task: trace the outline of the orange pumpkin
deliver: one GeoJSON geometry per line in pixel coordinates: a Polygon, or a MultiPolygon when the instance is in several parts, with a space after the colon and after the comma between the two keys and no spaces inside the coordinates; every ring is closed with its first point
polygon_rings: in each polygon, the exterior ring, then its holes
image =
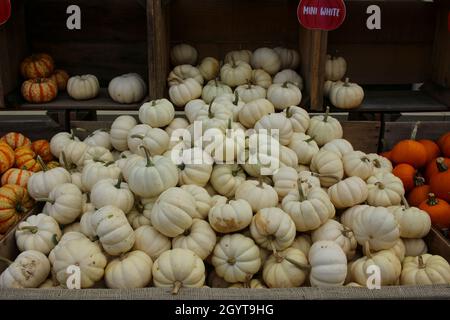
{"type": "Polygon", "coordinates": [[[28,179],[32,176],[33,172],[26,170],[14,168],[10,169],[4,173],[1,179],[1,183],[2,185],[11,184],[18,185],[23,187],[27,187],[28,179]]]}
{"type": "Polygon", "coordinates": [[[438,145],[433,141],[432,140],[422,139],[417,141],[424,146],[426,150],[427,156],[427,160],[426,162],[428,163],[434,159],[440,156],[440,149],[438,145]]]}
{"type": "Polygon", "coordinates": [[[6,143],[14,150],[19,147],[26,146],[31,146],[31,141],[27,137],[20,133],[14,132],[9,132],[0,139],[2,141],[6,143]]]}
{"type": "Polygon", "coordinates": [[[48,170],[58,167],[61,167],[61,164],[59,162],[55,161],[51,161],[47,163],[46,162],[46,166],[48,170]]]}
{"type": "Polygon", "coordinates": [[[15,163],[17,168],[20,168],[28,170],[34,172],[40,171],[43,169],[42,168],[36,159],[36,153],[30,148],[25,146],[23,147],[17,148],[15,151],[15,163]]]}
{"type": "Polygon", "coordinates": [[[53,59],[50,55],[43,53],[39,54],[35,54],[28,57],[23,60],[20,66],[21,73],[24,78],[27,79],[44,78],[49,77],[52,73],[54,69],[54,63],[53,59]]]}
{"type": "Polygon", "coordinates": [[[438,141],[438,144],[441,150],[442,154],[446,157],[450,157],[450,132],[447,132],[447,133],[441,136],[438,141]]]}
{"type": "Polygon", "coordinates": [[[382,156],[386,158],[391,161],[393,161],[392,158],[392,151],[384,151],[386,152],[382,152],[381,155],[382,156]]]}
{"type": "Polygon", "coordinates": [[[426,211],[430,216],[432,223],[440,228],[446,229],[450,227],[450,205],[444,200],[438,198],[432,193],[430,193],[427,200],[426,200],[419,205],[419,209],[426,211]]]}
{"type": "MultiPolygon", "coordinates": [[[[435,158],[437,159],[433,159],[427,166],[424,175],[426,179],[428,182],[430,181],[432,176],[440,172],[439,171],[437,160],[439,158],[435,158]]],[[[443,158],[444,159],[444,163],[448,168],[450,165],[450,158],[443,158]]]]}
{"type": "Polygon", "coordinates": [[[396,176],[402,180],[404,187],[406,192],[408,192],[414,188],[414,182],[416,175],[416,169],[412,166],[408,164],[400,164],[396,166],[395,166],[392,173],[396,176]]]}
{"type": "Polygon", "coordinates": [[[59,91],[64,91],[66,88],[69,77],[68,73],[64,70],[58,69],[54,71],[54,72],[50,77],[57,85],[59,91]]]}
{"type": "Polygon", "coordinates": [[[28,211],[32,208],[34,204],[34,200],[28,195],[26,188],[16,185],[12,185],[8,184],[0,187],[0,233],[5,233],[20,217],[20,216],[28,211]]]}
{"type": "Polygon", "coordinates": [[[32,148],[35,153],[40,156],[43,161],[48,162],[52,160],[53,156],[50,150],[50,145],[48,141],[43,139],[41,140],[37,140],[32,143],[32,148]]]}
{"type": "Polygon", "coordinates": [[[0,174],[4,173],[6,171],[14,165],[15,158],[14,151],[6,142],[0,141],[0,174]]]}
{"type": "Polygon", "coordinates": [[[429,182],[431,190],[437,197],[442,199],[446,201],[450,201],[450,172],[449,168],[445,163],[443,158],[438,158],[436,161],[439,172],[432,176],[429,182]]]}
{"type": "Polygon", "coordinates": [[[56,82],[50,79],[46,78],[37,78],[35,79],[26,80],[22,85],[21,90],[24,99],[31,103],[43,103],[51,101],[57,96],[58,90],[56,82]]]}
{"type": "Polygon", "coordinates": [[[407,199],[409,204],[412,206],[418,207],[421,203],[427,199],[428,199],[428,195],[431,191],[430,186],[425,184],[425,182],[424,178],[420,177],[416,177],[414,181],[415,186],[411,191],[409,194],[407,199]]]}
{"type": "Polygon", "coordinates": [[[415,140],[418,128],[418,122],[414,127],[410,140],[403,140],[397,143],[392,150],[392,159],[396,164],[404,163],[409,164],[416,168],[419,168],[423,166],[427,163],[427,151],[425,147],[420,143],[415,140]]]}

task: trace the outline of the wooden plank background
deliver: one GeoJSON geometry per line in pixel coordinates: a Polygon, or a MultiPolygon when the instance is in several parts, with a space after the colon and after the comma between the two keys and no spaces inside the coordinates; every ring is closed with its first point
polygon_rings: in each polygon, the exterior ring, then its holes
{"type": "Polygon", "coordinates": [[[344,23],[339,29],[329,32],[328,52],[337,53],[345,57],[348,63],[348,76],[353,80],[362,84],[406,84],[423,82],[431,77],[431,58],[436,26],[436,3],[414,1],[376,1],[372,2],[360,1],[346,2],[347,8],[347,18],[344,23]],[[365,11],[370,4],[375,4],[381,7],[381,30],[369,30],[366,26],[366,21],[369,16],[365,11]]]}
{"type": "MultiPolygon", "coordinates": [[[[415,125],[415,122],[386,122],[385,125],[384,135],[382,136],[383,150],[390,150],[395,144],[401,140],[406,139],[408,140],[415,125]]],[[[437,121],[435,122],[429,121],[425,122],[421,122],[419,125],[417,134],[416,139],[427,139],[436,140],[445,133],[450,131],[450,121],[437,121]]]]}

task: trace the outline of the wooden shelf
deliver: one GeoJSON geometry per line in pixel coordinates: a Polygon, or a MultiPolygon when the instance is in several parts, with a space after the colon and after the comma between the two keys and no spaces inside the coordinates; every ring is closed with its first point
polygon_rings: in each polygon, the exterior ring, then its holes
{"type": "MultiPolygon", "coordinates": [[[[435,100],[424,92],[418,91],[365,91],[365,98],[362,105],[358,109],[348,110],[352,113],[391,113],[426,112],[445,112],[450,111],[450,107],[447,106],[435,100]]],[[[342,109],[332,108],[330,109],[334,112],[342,112],[342,109]]]]}
{"type": "Polygon", "coordinates": [[[98,96],[93,99],[80,101],[70,98],[66,92],[60,93],[56,99],[48,103],[36,104],[29,103],[23,100],[18,107],[13,108],[1,109],[0,110],[10,111],[14,110],[15,111],[24,110],[28,111],[33,110],[46,110],[51,111],[72,110],[76,111],[77,110],[138,110],[144,101],[149,100],[146,96],[141,102],[129,104],[121,104],[113,101],[109,96],[106,88],[101,88],[98,96]]]}

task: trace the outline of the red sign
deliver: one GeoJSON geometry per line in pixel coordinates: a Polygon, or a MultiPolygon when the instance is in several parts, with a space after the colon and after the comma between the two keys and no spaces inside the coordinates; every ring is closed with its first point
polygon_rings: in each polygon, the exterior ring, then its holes
{"type": "Polygon", "coordinates": [[[329,31],[337,29],[345,20],[346,12],[346,7],[343,0],[301,0],[297,9],[297,13],[298,19],[301,25],[308,29],[316,29],[329,31]]]}
{"type": "Polygon", "coordinates": [[[10,0],[0,0],[0,26],[7,22],[10,17],[11,13],[11,5],[10,0]]]}

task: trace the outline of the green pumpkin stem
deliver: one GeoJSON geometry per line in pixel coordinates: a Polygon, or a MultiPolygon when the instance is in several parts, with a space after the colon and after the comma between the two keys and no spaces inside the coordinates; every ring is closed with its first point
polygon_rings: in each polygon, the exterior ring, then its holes
{"type": "Polygon", "coordinates": [[[368,240],[364,243],[363,248],[363,253],[367,258],[371,259],[372,257],[372,256],[370,248],[370,244],[368,240]]]}
{"type": "Polygon", "coordinates": [[[307,143],[314,141],[314,138],[316,137],[310,137],[309,139],[305,140],[303,141],[307,143]]]}
{"type": "Polygon", "coordinates": [[[307,200],[305,193],[303,189],[303,186],[301,182],[298,184],[299,198],[300,202],[302,202],[306,200],[307,200]]]}
{"type": "Polygon", "coordinates": [[[421,255],[419,255],[418,258],[418,267],[419,269],[423,269],[427,266],[426,265],[423,260],[423,256],[421,255]]]}
{"type": "Polygon", "coordinates": [[[19,228],[20,231],[28,231],[34,234],[36,234],[38,231],[38,227],[34,226],[27,226],[19,228]]]}
{"type": "Polygon", "coordinates": [[[135,134],[130,137],[133,138],[134,138],[143,140],[145,136],[140,134],[135,134]]]}
{"type": "Polygon", "coordinates": [[[346,80],[345,81],[343,85],[343,86],[347,87],[351,85],[350,84],[349,85],[350,81],[348,77],[344,79],[346,80]]]}
{"type": "Polygon", "coordinates": [[[291,83],[289,81],[285,81],[282,85],[281,87],[284,88],[288,88],[288,84],[291,83]]]}
{"type": "Polygon", "coordinates": [[[406,210],[410,208],[409,204],[407,200],[403,194],[402,197],[402,202],[406,210]]]}
{"type": "Polygon", "coordinates": [[[330,107],[328,106],[327,105],[326,110],[324,117],[323,122],[327,122],[328,121],[328,117],[330,112],[330,107]]]}
{"type": "Polygon", "coordinates": [[[237,106],[239,102],[239,95],[238,91],[234,90],[236,91],[234,92],[235,98],[233,102],[233,105],[237,106]]]}
{"type": "Polygon", "coordinates": [[[182,282],[178,281],[175,281],[174,284],[173,288],[171,293],[174,295],[177,295],[182,286],[182,282]]]}
{"type": "Polygon", "coordinates": [[[150,167],[154,166],[154,163],[153,163],[149,152],[147,148],[146,147],[141,145],[140,148],[143,149],[146,157],[147,163],[146,162],[146,167],[150,167]]]}
{"type": "Polygon", "coordinates": [[[48,167],[47,166],[41,157],[38,154],[37,158],[37,161],[41,167],[43,171],[48,171],[48,167]]]}
{"type": "Polygon", "coordinates": [[[152,100],[151,103],[152,108],[153,107],[156,106],[156,100],[152,100]]]}
{"type": "Polygon", "coordinates": [[[115,188],[119,189],[121,188],[121,184],[123,181],[123,175],[121,172],[117,180],[117,183],[115,184],[115,188]]]}
{"type": "Polygon", "coordinates": [[[47,198],[36,198],[35,200],[38,202],[47,202],[53,204],[55,203],[55,201],[51,199],[47,198]]]}
{"type": "Polygon", "coordinates": [[[438,205],[439,202],[434,193],[429,193],[428,196],[427,204],[430,206],[433,206],[438,205]]]}

